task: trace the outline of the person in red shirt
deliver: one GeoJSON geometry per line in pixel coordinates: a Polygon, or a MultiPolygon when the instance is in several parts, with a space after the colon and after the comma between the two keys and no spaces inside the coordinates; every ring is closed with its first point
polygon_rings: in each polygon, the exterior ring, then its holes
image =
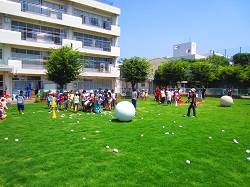
{"type": "Polygon", "coordinates": [[[159,106],[161,102],[160,103],[161,95],[161,89],[160,91],[159,87],[156,87],[156,92],[155,90],[156,94],[156,100],[158,103],[159,106]]]}
{"type": "Polygon", "coordinates": [[[9,95],[5,92],[7,91],[4,91],[2,97],[6,98],[7,100],[9,97],[9,95]]]}
{"type": "Polygon", "coordinates": [[[60,94],[59,103],[60,109],[62,109],[62,107],[64,104],[64,95],[62,94],[60,94]]]}

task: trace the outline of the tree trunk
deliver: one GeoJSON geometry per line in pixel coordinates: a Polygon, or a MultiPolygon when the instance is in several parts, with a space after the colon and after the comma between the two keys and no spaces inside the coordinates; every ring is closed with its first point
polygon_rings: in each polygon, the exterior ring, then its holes
{"type": "Polygon", "coordinates": [[[135,85],[136,83],[132,81],[131,83],[132,89],[132,90],[135,89],[135,85]]]}

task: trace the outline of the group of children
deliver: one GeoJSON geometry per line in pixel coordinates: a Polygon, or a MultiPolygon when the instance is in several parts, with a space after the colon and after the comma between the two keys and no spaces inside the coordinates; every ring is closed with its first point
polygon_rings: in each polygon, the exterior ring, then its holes
{"type": "Polygon", "coordinates": [[[47,99],[48,105],[51,111],[53,108],[58,111],[63,109],[66,111],[69,109],[73,109],[76,114],[79,110],[81,106],[82,111],[90,112],[101,113],[102,110],[111,110],[116,107],[117,101],[117,95],[112,88],[111,92],[107,89],[106,88],[103,92],[99,87],[99,90],[91,91],[87,92],[86,90],[79,91],[81,90],[77,90],[74,92],[73,90],[69,91],[65,91],[61,94],[59,90],[57,93],[49,93],[47,99]],[[54,102],[54,106],[53,107],[53,102],[54,102]]]}
{"type": "MultiPolygon", "coordinates": [[[[7,91],[4,91],[2,96],[0,100],[0,120],[2,120],[6,119],[7,116],[5,110],[9,108],[10,108],[10,102],[11,98],[9,96],[6,92],[7,91]]],[[[20,114],[24,114],[24,100],[23,91],[21,90],[19,94],[15,97],[17,100],[17,105],[19,113],[20,114]]]]}
{"type": "Polygon", "coordinates": [[[173,102],[174,103],[176,104],[176,106],[179,104],[183,103],[182,99],[181,101],[181,96],[179,91],[179,87],[177,90],[172,89],[168,89],[156,87],[155,92],[155,99],[157,103],[158,101],[158,105],[163,104],[167,104],[171,106],[173,102]]]}

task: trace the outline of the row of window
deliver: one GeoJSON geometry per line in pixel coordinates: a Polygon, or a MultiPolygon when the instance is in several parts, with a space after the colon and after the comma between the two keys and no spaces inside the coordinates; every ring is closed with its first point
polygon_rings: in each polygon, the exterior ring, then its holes
{"type": "Polygon", "coordinates": [[[74,10],[73,15],[79,17],[83,18],[82,19],[82,23],[85,24],[99,27],[109,30],[111,30],[112,19],[107,17],[101,16],[87,12],[75,9],[74,10]]]}
{"type": "Polygon", "coordinates": [[[12,1],[21,3],[21,10],[25,12],[31,12],[36,14],[40,14],[46,16],[53,17],[58,19],[62,19],[62,13],[65,12],[65,6],[63,5],[56,4],[42,0],[10,0],[12,1]]]}
{"type": "Polygon", "coordinates": [[[65,38],[65,32],[64,34],[63,30],[49,27],[37,25],[22,22],[14,21],[14,19],[11,23],[11,30],[14,31],[21,32],[21,36],[23,40],[32,40],[36,41],[40,40],[45,42],[57,44],[62,44],[62,38],[65,38]]]}
{"type": "MultiPolygon", "coordinates": [[[[23,40],[41,41],[44,42],[56,44],[61,45],[62,43],[62,39],[67,37],[65,35],[65,30],[61,29],[54,28],[38,25],[21,22],[15,21],[13,20],[11,23],[11,30],[14,31],[21,32],[21,36],[23,40]]],[[[111,39],[109,38],[102,37],[91,35],[75,32],[74,31],[74,35],[77,41],[79,41],[83,42],[83,46],[87,46],[95,48],[100,48],[104,51],[111,51],[111,39]]]]}
{"type": "MultiPolygon", "coordinates": [[[[39,68],[43,68],[46,62],[46,60],[49,55],[49,53],[48,52],[32,50],[21,49],[15,48],[11,48],[12,59],[17,59],[22,60],[22,63],[24,68],[30,66],[37,69],[39,68]]],[[[93,68],[98,69],[100,68],[100,64],[104,64],[108,66],[108,65],[113,63],[113,59],[109,58],[92,57],[88,56],[82,56],[81,59],[89,61],[88,62],[85,67],[88,68],[93,68]]]]}
{"type": "Polygon", "coordinates": [[[74,36],[75,36],[77,41],[79,41],[83,42],[83,46],[87,46],[95,48],[100,48],[104,51],[111,51],[111,39],[103,37],[101,37],[85,34],[74,32],[74,36]]]}
{"type": "MultiPolygon", "coordinates": [[[[10,0],[12,1],[21,3],[22,11],[32,12],[36,14],[40,14],[46,16],[52,17],[58,19],[62,19],[62,13],[65,13],[66,11],[65,5],[61,5],[41,0],[10,0]]],[[[82,18],[82,23],[85,24],[100,27],[109,30],[111,30],[112,20],[112,18],[108,17],[106,17],[80,10],[76,9],[73,10],[73,15],[82,18]]]]}
{"type": "Polygon", "coordinates": [[[89,80],[85,79],[84,81],[79,80],[78,82],[74,82],[74,88],[78,89],[93,90],[100,88],[107,89],[112,89],[112,81],[110,80],[89,80]]]}

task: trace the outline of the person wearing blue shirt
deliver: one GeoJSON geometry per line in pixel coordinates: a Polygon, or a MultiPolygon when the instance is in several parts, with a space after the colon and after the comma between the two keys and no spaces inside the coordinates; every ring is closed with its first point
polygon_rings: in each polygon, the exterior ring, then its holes
{"type": "Polygon", "coordinates": [[[27,85],[29,86],[26,86],[26,98],[29,99],[30,97],[31,85],[27,85]]]}

